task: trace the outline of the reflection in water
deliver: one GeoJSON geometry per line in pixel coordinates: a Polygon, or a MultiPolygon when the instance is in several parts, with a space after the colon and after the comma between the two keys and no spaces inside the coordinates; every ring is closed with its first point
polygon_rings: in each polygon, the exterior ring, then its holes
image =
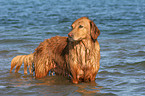
{"type": "Polygon", "coordinates": [[[88,83],[82,83],[77,85],[73,85],[78,87],[78,89],[74,91],[77,92],[81,94],[82,95],[88,96],[89,95],[98,94],[99,93],[101,88],[104,88],[100,86],[97,86],[99,85],[95,82],[92,82],[88,83]]]}
{"type": "MultiPolygon", "coordinates": [[[[24,75],[24,76],[21,74],[14,74],[17,76],[14,76],[19,78],[14,78],[10,80],[11,84],[6,88],[11,88],[16,89],[14,88],[18,89],[19,88],[25,92],[25,91],[28,92],[28,90],[33,93],[33,92],[37,92],[37,94],[50,95],[50,96],[55,94],[57,96],[57,95],[62,96],[67,95],[71,94],[69,95],[84,95],[82,96],[86,95],[84,96],[99,94],[100,90],[103,87],[99,86],[96,82],[85,83],[73,84],[67,79],[63,77],[59,76],[47,76],[46,78],[40,79],[35,79],[35,77],[28,75],[24,75]]],[[[16,92],[18,91],[16,90],[15,90],[16,92]]]]}
{"type": "Polygon", "coordinates": [[[34,81],[34,77],[31,75],[23,75],[19,73],[10,73],[10,76],[6,78],[2,78],[4,79],[8,79],[9,77],[9,82],[11,82],[8,87],[11,88],[19,87],[22,88],[28,88],[35,85],[36,84],[31,83],[34,81]]]}
{"type": "Polygon", "coordinates": [[[38,86],[40,86],[44,89],[38,91],[42,94],[46,94],[44,95],[48,94],[51,95],[49,94],[54,94],[54,93],[58,95],[66,95],[70,94],[73,95],[71,94],[78,95],[88,95],[101,94],[99,93],[101,88],[104,88],[100,86],[97,86],[99,85],[95,82],[84,83],[74,84],[73,84],[68,80],[62,77],[56,76],[48,76],[48,77],[44,79],[39,79],[35,84],[38,86]]]}
{"type": "Polygon", "coordinates": [[[26,94],[32,94],[48,96],[69,96],[67,95],[76,96],[93,96],[97,95],[102,96],[107,95],[116,96],[115,94],[109,93],[102,93],[102,91],[104,88],[95,82],[99,82],[98,81],[98,78],[96,79],[97,81],[93,82],[85,83],[74,84],[70,82],[71,81],[61,76],[48,76],[45,78],[37,79],[36,80],[34,76],[30,75],[24,75],[20,73],[11,73],[7,72],[6,74],[10,74],[6,77],[0,78],[3,82],[0,82],[1,91],[2,89],[4,92],[3,94],[17,95],[26,94]],[[5,80],[8,80],[9,78],[9,83],[5,83],[4,84],[5,80]],[[7,90],[9,90],[10,91],[5,91],[7,90]]]}

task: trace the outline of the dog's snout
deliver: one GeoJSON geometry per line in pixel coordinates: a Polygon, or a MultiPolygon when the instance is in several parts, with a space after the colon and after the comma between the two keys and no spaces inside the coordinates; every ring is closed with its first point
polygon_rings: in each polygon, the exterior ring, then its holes
{"type": "Polygon", "coordinates": [[[69,37],[73,37],[73,33],[70,32],[68,35],[69,37]]]}

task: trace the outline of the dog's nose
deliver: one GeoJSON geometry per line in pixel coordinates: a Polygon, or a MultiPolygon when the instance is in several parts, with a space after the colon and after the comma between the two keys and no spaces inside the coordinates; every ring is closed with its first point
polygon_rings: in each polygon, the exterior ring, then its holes
{"type": "Polygon", "coordinates": [[[73,33],[70,32],[68,35],[68,37],[73,37],[73,33]]]}

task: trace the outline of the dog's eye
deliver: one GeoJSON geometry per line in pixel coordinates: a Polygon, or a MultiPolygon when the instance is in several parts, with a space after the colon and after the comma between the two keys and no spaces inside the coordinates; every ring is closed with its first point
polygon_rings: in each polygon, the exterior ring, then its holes
{"type": "Polygon", "coordinates": [[[81,26],[80,24],[79,28],[83,28],[82,24],[81,26]]]}

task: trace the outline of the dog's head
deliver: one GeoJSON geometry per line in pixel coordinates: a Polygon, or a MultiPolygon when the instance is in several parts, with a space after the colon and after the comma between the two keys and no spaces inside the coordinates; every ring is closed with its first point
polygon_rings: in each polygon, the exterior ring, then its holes
{"type": "Polygon", "coordinates": [[[100,31],[93,21],[90,20],[86,17],[82,17],[78,19],[72,24],[72,31],[68,33],[68,37],[69,41],[78,41],[89,38],[93,40],[93,41],[97,40],[98,35],[99,37],[100,31]]]}

